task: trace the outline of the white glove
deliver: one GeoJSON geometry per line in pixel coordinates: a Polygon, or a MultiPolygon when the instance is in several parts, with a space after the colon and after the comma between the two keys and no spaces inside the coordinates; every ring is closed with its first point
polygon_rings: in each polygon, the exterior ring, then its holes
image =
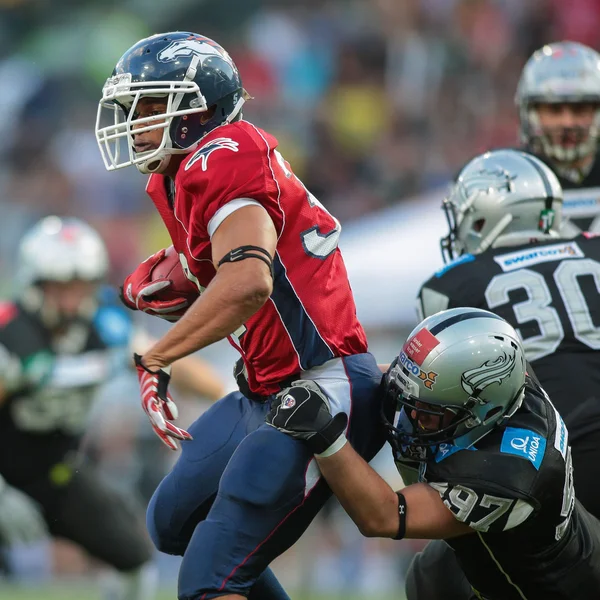
{"type": "Polygon", "coordinates": [[[27,495],[15,488],[10,486],[0,476],[0,543],[8,546],[31,543],[48,537],[47,527],[43,516],[37,503],[27,495]]]}

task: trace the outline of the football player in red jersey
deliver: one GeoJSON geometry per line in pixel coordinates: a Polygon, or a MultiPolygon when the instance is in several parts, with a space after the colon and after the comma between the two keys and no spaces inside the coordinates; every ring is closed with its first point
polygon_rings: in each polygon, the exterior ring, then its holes
{"type": "MultiPolygon", "coordinates": [[[[184,555],[179,582],[179,599],[287,597],[266,567],[297,540],[331,493],[305,446],[263,423],[274,395],[294,387],[288,406],[292,410],[302,389],[317,385],[329,399],[332,413],[345,412],[350,415],[348,434],[356,450],[369,461],[384,443],[375,396],[381,377],[358,319],[339,245],[340,224],[302,184],[277,149],[277,139],[242,118],[241,108],[248,97],[231,57],[215,42],[197,34],[176,32],[156,35],[138,42],[123,55],[103,89],[95,131],[108,170],[134,165],[149,176],[147,190],[167,228],[188,278],[197,285],[200,296],[177,322],[146,354],[136,357],[144,406],[158,435],[172,448],[182,439],[182,456],[154,494],[146,520],[155,545],[164,552],[184,555]],[[177,411],[167,392],[170,364],[227,336],[242,356],[235,373],[241,390],[224,397],[196,421],[187,432],[170,423],[177,411]]],[[[130,306],[148,281],[149,264],[145,264],[127,278],[124,297],[130,306]]],[[[160,316],[160,295],[158,291],[153,301],[160,316]]]]}

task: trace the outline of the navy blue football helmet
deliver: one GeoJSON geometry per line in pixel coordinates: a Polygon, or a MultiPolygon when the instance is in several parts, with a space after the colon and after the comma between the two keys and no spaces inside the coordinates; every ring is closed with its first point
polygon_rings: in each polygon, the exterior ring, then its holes
{"type": "Polygon", "coordinates": [[[103,95],[99,105],[96,123],[96,136],[106,168],[112,170],[135,164],[142,173],[159,173],[164,171],[173,154],[186,154],[194,150],[205,135],[217,127],[240,119],[242,106],[248,96],[243,87],[239,73],[229,54],[213,40],[191,32],[171,32],[148,37],[138,42],[123,55],[103,87],[103,95]],[[157,129],[163,129],[163,138],[158,148],[135,153],[132,124],[137,134],[157,129]],[[137,119],[136,107],[141,98],[165,99],[166,112],[137,119]],[[196,114],[215,109],[212,116],[203,122],[196,114]]]}

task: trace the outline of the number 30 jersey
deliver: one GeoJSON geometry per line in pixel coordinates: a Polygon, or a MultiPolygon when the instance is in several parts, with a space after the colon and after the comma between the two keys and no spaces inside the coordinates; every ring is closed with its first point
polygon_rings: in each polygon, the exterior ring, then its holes
{"type": "Polygon", "coordinates": [[[438,491],[444,503],[458,520],[469,525],[475,532],[445,541],[452,546],[469,581],[482,597],[497,600],[574,600],[600,597],[600,524],[575,500],[571,454],[566,426],[556,410],[539,387],[528,378],[523,404],[506,424],[495,429],[469,449],[460,449],[449,444],[442,444],[434,458],[427,463],[421,478],[438,491]]]}
{"type": "Polygon", "coordinates": [[[276,138],[244,120],[216,128],[206,136],[198,150],[183,160],[174,181],[174,194],[169,179],[161,175],[151,175],[147,189],[167,228],[188,277],[195,282],[201,292],[208,286],[215,274],[212,258],[211,238],[226,218],[242,206],[259,205],[265,209],[273,222],[278,235],[274,267],[274,285],[272,295],[265,305],[228,339],[242,354],[248,374],[248,383],[253,392],[265,395],[278,391],[280,382],[300,372],[320,365],[333,358],[367,352],[366,336],[357,319],[354,301],[338,242],[341,229],[339,223],[304,186],[278,151],[276,138]]]}
{"type": "Polygon", "coordinates": [[[582,234],[572,239],[559,239],[548,242],[491,249],[477,255],[463,255],[440,270],[423,285],[419,293],[417,309],[426,316],[447,308],[468,306],[490,310],[507,320],[517,331],[522,338],[527,357],[540,381],[566,422],[572,437],[600,427],[600,274],[600,238],[582,234]]]}

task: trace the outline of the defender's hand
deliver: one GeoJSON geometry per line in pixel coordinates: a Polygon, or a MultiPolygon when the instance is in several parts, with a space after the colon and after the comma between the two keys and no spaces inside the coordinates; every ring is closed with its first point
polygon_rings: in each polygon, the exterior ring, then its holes
{"type": "Polygon", "coordinates": [[[277,395],[266,418],[267,424],[292,437],[305,441],[314,454],[322,454],[342,438],[347,427],[348,417],[344,412],[332,417],[328,398],[314,381],[304,380],[293,382],[292,387],[284,390],[277,395]]]}
{"type": "Polygon", "coordinates": [[[188,432],[173,425],[169,420],[177,419],[178,411],[176,406],[167,390],[170,379],[170,368],[151,371],[143,364],[141,355],[134,354],[134,359],[138,375],[141,393],[142,407],[148,416],[154,431],[167,447],[173,450],[178,450],[176,440],[191,440],[192,436],[188,432]]]}
{"type": "Polygon", "coordinates": [[[165,258],[166,250],[162,249],[142,262],[125,280],[120,290],[121,301],[130,309],[143,311],[153,316],[157,316],[170,321],[177,321],[185,312],[189,305],[189,301],[185,298],[161,300],[159,292],[164,291],[173,285],[169,279],[160,278],[152,280],[152,269],[165,258]],[[159,294],[154,298],[150,297],[159,294]]]}

